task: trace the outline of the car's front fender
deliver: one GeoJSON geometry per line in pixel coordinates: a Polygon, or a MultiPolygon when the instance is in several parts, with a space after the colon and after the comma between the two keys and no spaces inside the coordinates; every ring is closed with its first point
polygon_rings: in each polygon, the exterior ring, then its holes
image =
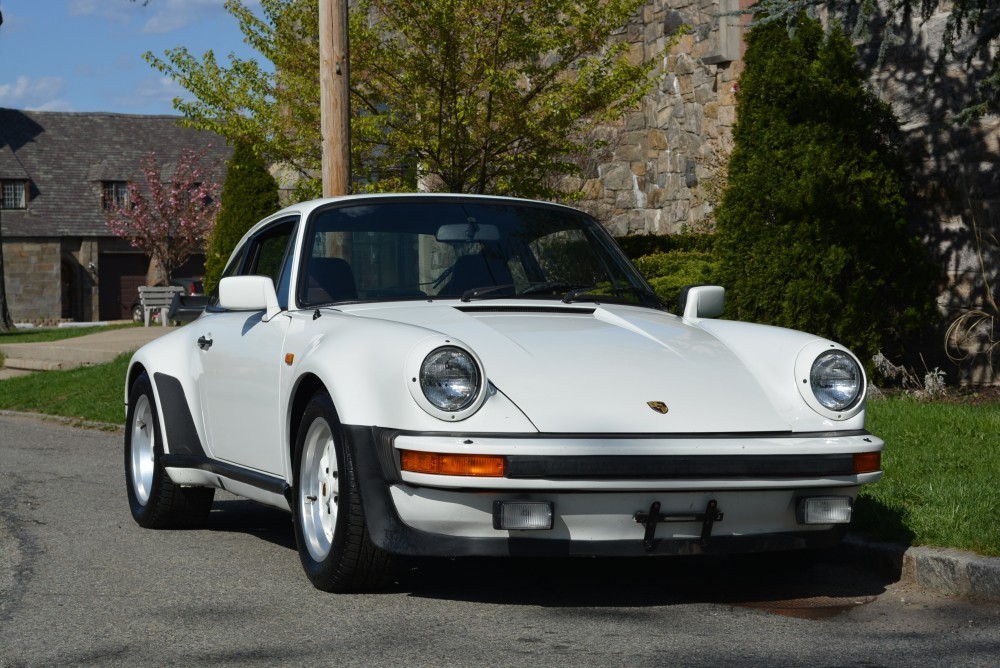
{"type": "MultiPolygon", "coordinates": [[[[292,355],[290,380],[287,392],[289,410],[303,378],[318,378],[332,397],[342,423],[436,432],[453,430],[460,421],[434,417],[420,407],[411,395],[408,384],[415,381],[405,373],[413,357],[436,347],[435,343],[471,348],[454,338],[425,328],[384,320],[346,314],[330,310],[322,313],[319,324],[309,315],[295,314],[286,338],[286,355],[292,355]]],[[[486,398],[478,411],[460,422],[462,431],[493,432],[533,432],[537,431],[524,414],[503,394],[488,385],[486,398]]]]}
{"type": "Polygon", "coordinates": [[[195,352],[197,348],[193,328],[183,327],[147,344],[134,353],[130,361],[125,390],[126,411],[132,385],[137,377],[144,372],[149,376],[154,392],[164,444],[164,453],[190,452],[203,455],[207,434],[197,385],[203,373],[201,358],[195,352]]]}

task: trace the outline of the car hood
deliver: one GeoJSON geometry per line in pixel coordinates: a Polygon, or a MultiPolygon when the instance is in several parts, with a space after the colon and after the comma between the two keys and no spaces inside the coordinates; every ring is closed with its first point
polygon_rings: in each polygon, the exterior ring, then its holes
{"type": "Polygon", "coordinates": [[[605,305],[543,306],[494,304],[365,306],[341,308],[346,313],[421,326],[456,338],[470,346],[483,362],[488,379],[521,409],[539,431],[547,433],[714,433],[784,431],[791,427],[776,412],[759,383],[735,354],[724,343],[700,328],[663,312],[634,307],[605,305]],[[661,404],[659,413],[650,404],[661,404]]]}

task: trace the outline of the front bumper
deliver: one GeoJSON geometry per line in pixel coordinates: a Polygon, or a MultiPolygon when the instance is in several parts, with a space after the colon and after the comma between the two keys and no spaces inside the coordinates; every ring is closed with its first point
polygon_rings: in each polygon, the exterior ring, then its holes
{"type": "Polygon", "coordinates": [[[345,430],[360,487],[368,531],[375,545],[391,553],[432,556],[618,556],[747,552],[830,547],[839,541],[847,525],[801,525],[796,518],[796,504],[803,496],[842,496],[854,499],[860,485],[880,479],[881,471],[855,474],[853,460],[855,453],[882,451],[882,441],[864,432],[812,434],[648,436],[584,436],[416,434],[348,425],[345,430]],[[400,472],[398,449],[473,454],[505,454],[513,464],[505,478],[474,478],[400,472]],[[497,501],[531,501],[552,503],[554,510],[553,528],[541,531],[507,531],[493,528],[493,504],[497,501]],[[700,512],[714,500],[725,519],[711,526],[706,541],[703,523],[693,521],[658,524],[650,541],[647,527],[635,518],[656,503],[668,514],[700,512]]]}

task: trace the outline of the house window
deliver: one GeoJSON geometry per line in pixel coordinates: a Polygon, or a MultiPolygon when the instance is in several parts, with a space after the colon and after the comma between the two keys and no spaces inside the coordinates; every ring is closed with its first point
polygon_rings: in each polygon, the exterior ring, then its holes
{"type": "Polygon", "coordinates": [[[27,201],[27,182],[23,180],[2,180],[2,209],[25,209],[27,201]]]}
{"type": "Polygon", "coordinates": [[[102,184],[102,208],[105,210],[112,210],[127,205],[129,200],[127,186],[127,182],[123,181],[104,181],[102,184]]]}

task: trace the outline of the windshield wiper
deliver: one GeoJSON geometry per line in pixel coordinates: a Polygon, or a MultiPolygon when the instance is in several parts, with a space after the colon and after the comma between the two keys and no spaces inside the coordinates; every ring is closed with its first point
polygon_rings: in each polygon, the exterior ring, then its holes
{"type": "Polygon", "coordinates": [[[654,294],[646,290],[632,286],[624,286],[604,288],[599,288],[594,286],[573,289],[566,293],[562,300],[565,303],[571,303],[575,301],[580,301],[597,302],[610,297],[622,298],[623,294],[633,294],[639,297],[641,302],[642,301],[647,303],[651,301],[657,305],[661,304],[661,300],[654,294]],[[608,290],[611,294],[589,294],[599,289],[608,290]]]}
{"type": "MultiPolygon", "coordinates": [[[[567,304],[577,300],[581,297],[597,289],[597,286],[589,286],[585,287],[582,287],[570,290],[563,296],[562,302],[567,304]]],[[[593,299],[589,299],[585,301],[593,301],[593,299]]]]}
{"type": "Polygon", "coordinates": [[[551,282],[544,282],[532,284],[520,292],[518,296],[552,292],[563,292],[567,290],[572,290],[583,289],[587,291],[594,289],[594,286],[588,286],[580,283],[558,282],[553,281],[551,282]]]}
{"type": "Polygon", "coordinates": [[[504,284],[498,285],[480,287],[467,290],[461,296],[460,301],[464,302],[468,302],[472,300],[497,291],[507,289],[512,289],[516,286],[513,284],[504,284]]]}

